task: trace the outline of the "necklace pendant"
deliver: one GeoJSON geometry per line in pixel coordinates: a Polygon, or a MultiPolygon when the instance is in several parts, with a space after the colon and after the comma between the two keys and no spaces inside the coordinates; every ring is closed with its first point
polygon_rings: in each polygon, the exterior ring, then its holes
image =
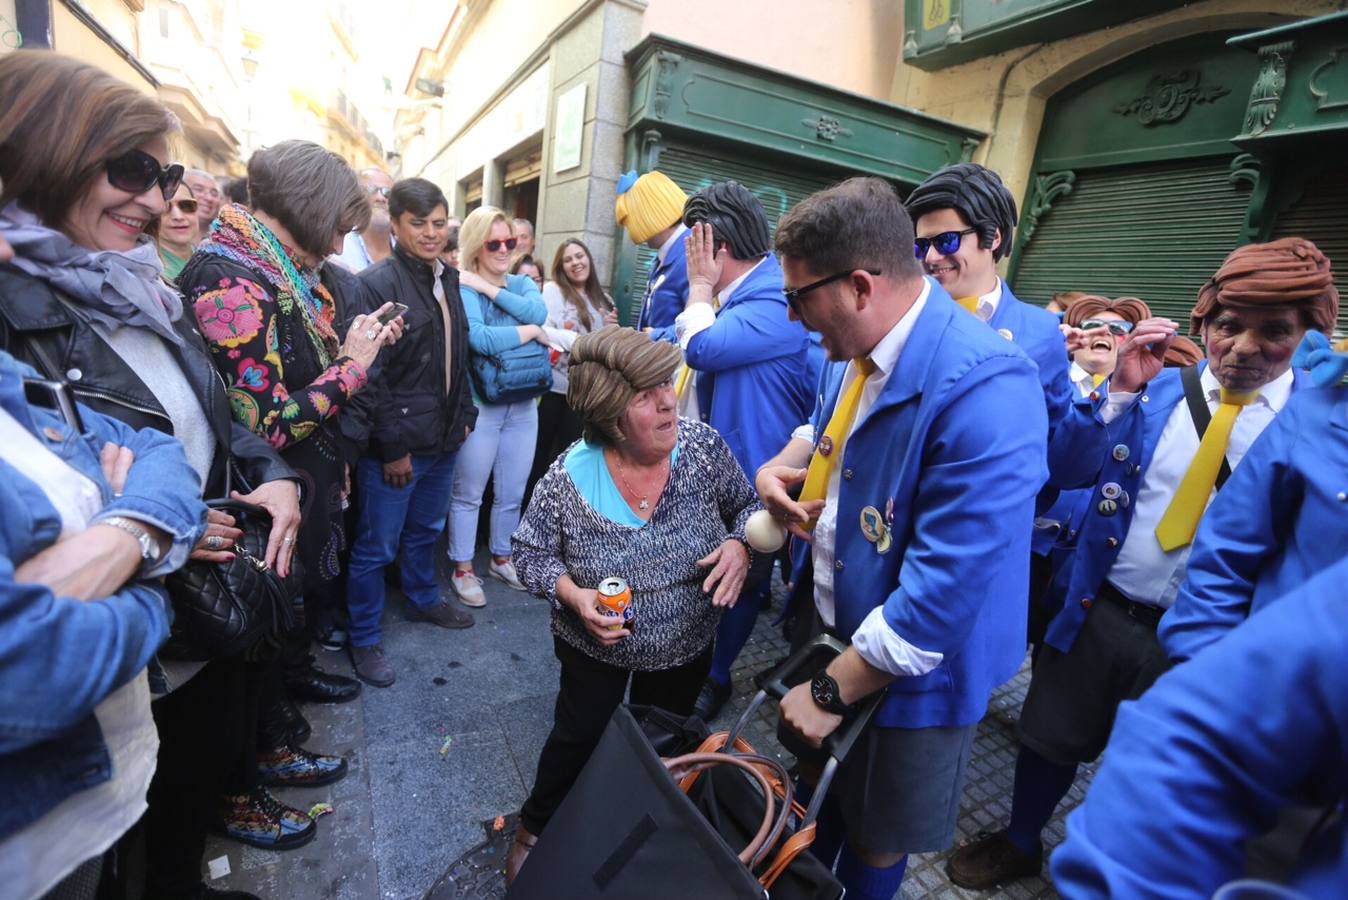
{"type": "Polygon", "coordinates": [[[639,509],[643,511],[647,510],[649,507],[649,502],[644,496],[639,503],[639,509]]]}

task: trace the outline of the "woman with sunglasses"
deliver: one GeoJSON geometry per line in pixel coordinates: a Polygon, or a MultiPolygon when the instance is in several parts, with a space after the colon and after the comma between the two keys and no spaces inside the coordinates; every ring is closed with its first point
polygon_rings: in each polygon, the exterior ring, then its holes
{"type": "MultiPolygon", "coordinates": [[[[50,52],[21,50],[0,58],[0,235],[12,248],[13,260],[0,267],[0,346],[51,380],[65,380],[78,402],[134,428],[151,428],[177,436],[208,498],[224,495],[228,469],[254,489],[241,498],[266,509],[273,518],[266,562],[288,573],[293,537],[300,522],[296,475],[267,443],[232,421],[228,399],[190,313],[161,278],[162,267],[154,243],[143,233],[150,220],[163,214],[182,177],[182,166],[168,164],[168,137],[177,127],[176,118],[157,101],[94,67],[50,52]]],[[[197,897],[209,895],[200,873],[211,801],[220,792],[250,796],[256,830],[278,845],[315,826],[300,811],[284,808],[259,785],[250,735],[249,694],[241,657],[199,662],[164,662],[150,666],[151,711],[159,736],[159,752],[144,822],[148,855],[146,879],[150,896],[197,897]]],[[[229,517],[214,513],[191,558],[206,562],[224,562],[238,533],[229,517]]]]}
{"type": "Polygon", "coordinates": [[[164,268],[164,278],[171,284],[176,284],[178,277],[192,255],[199,237],[197,214],[198,204],[186,182],[182,182],[173,196],[168,200],[166,212],[157,220],[157,226],[152,229],[164,268]]]}
{"type": "Polygon", "coordinates": [[[478,517],[488,478],[492,477],[494,494],[489,535],[490,562],[488,573],[517,590],[525,590],[517,577],[511,556],[511,536],[518,526],[525,484],[532,463],[538,427],[538,397],[547,391],[553,379],[543,325],[548,315],[537,285],[528,276],[509,274],[512,253],[518,245],[514,224],[500,209],[484,206],[467,215],[460,231],[460,294],[468,327],[474,395],[479,412],[475,428],[460,449],[454,472],[449,519],[449,556],[455,567],[451,583],[463,605],[482,608],[486,602],[474,565],[478,517]]]}

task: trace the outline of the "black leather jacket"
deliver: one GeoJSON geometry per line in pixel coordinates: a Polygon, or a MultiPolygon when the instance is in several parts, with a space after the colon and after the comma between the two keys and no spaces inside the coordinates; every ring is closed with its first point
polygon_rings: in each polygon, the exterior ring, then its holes
{"type": "MultiPolygon", "coordinates": [[[[163,407],[137,374],[82,320],[72,312],[46,282],[11,268],[0,267],[0,347],[53,380],[66,381],[78,402],[137,429],[149,427],[172,435],[174,427],[163,407]]],[[[224,386],[212,362],[189,306],[176,325],[184,340],[183,346],[167,345],[202,404],[218,446],[203,496],[210,499],[224,495],[226,465],[231,455],[236,465],[233,486],[244,493],[274,479],[299,480],[296,474],[269,444],[233,420],[224,386]]]]}
{"type": "Polygon", "coordinates": [[[458,448],[477,419],[477,409],[473,401],[468,366],[467,326],[460,297],[457,270],[446,267],[441,277],[449,309],[452,332],[449,336],[453,372],[446,392],[444,343],[446,339],[442,314],[433,293],[433,268],[400,248],[395,248],[393,255],[360,272],[359,279],[372,293],[375,306],[391,300],[407,304],[404,335],[398,343],[381,351],[373,412],[371,450],[384,462],[392,462],[408,455],[437,455],[458,448]]]}

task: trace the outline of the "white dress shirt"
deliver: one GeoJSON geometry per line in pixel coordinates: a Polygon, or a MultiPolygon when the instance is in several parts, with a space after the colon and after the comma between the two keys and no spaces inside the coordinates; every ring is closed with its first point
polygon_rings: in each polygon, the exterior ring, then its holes
{"type": "MultiPolygon", "coordinates": [[[[1168,609],[1173,603],[1183,578],[1191,544],[1167,553],[1161,547],[1154,533],[1201,444],[1186,401],[1182,399],[1170,414],[1146,471],[1142,474],[1130,527],[1107,579],[1132,601],[1168,609]]],[[[1288,401],[1294,377],[1291,369],[1261,388],[1258,399],[1242,409],[1235,422],[1225,456],[1234,470],[1252,444],[1288,401]]],[[[1201,374],[1201,383],[1211,411],[1218,409],[1221,385],[1207,367],[1201,374]]],[[[1138,397],[1137,393],[1110,393],[1105,412],[1107,422],[1138,397]]]]}
{"type": "MultiPolygon", "coordinates": [[[[934,669],[942,661],[942,654],[915,647],[893,631],[883,617],[883,606],[878,606],[868,614],[852,637],[853,646],[868,664],[895,675],[922,675],[934,669]]],[[[834,592],[834,557],[838,523],[838,499],[842,466],[840,458],[831,473],[825,497],[825,505],[818,519],[813,535],[814,599],[822,621],[831,629],[836,623],[834,592]]],[[[870,353],[870,361],[876,366],[864,386],[851,432],[861,424],[881,394],[930,295],[930,282],[925,279],[923,289],[912,306],[870,353]]],[[[858,375],[855,363],[850,362],[837,395],[842,396],[858,375]]],[[[848,523],[853,527],[859,527],[859,523],[848,523]]],[[[845,445],[836,452],[845,452],[845,445]]]]}
{"type": "Polygon", "coordinates": [[[1069,367],[1069,378],[1081,397],[1087,397],[1095,390],[1097,386],[1094,380],[1095,376],[1085,370],[1073,360],[1069,367]]]}
{"type": "MultiPolygon", "coordinates": [[[[768,258],[764,256],[748,270],[731,282],[716,295],[712,303],[689,303],[677,317],[674,324],[676,336],[681,349],[686,353],[691,339],[699,333],[711,327],[715,322],[720,303],[729,301],[753,272],[768,258]],[[723,302],[715,298],[724,298],[723,302]]],[[[681,417],[701,420],[696,388],[698,375],[697,370],[691,370],[683,395],[679,399],[678,413],[681,417]]]]}
{"type": "Polygon", "coordinates": [[[1003,283],[999,276],[991,291],[980,296],[974,310],[974,315],[981,321],[987,324],[995,313],[1001,300],[1003,292],[1003,283]]]}

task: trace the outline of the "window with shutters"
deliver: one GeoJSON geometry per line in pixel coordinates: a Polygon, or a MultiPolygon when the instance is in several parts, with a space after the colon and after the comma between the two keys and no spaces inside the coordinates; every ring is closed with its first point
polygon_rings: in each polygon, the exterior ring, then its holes
{"type": "MultiPolygon", "coordinates": [[[[1308,179],[1301,197],[1286,211],[1279,216],[1274,226],[1270,239],[1294,236],[1310,239],[1329,258],[1336,285],[1342,298],[1348,295],[1348,167],[1338,165],[1308,179]]],[[[1348,333],[1348,310],[1341,301],[1337,330],[1339,337],[1348,333]]]]}
{"type": "Polygon", "coordinates": [[[1249,198],[1249,192],[1231,183],[1230,156],[1077,172],[1070,192],[1056,200],[1038,222],[1031,241],[1020,252],[1008,280],[1018,298],[1043,306],[1055,292],[1074,290],[1114,297],[1136,296],[1147,302],[1154,314],[1186,323],[1199,290],[1238,244],[1249,198]]]}

